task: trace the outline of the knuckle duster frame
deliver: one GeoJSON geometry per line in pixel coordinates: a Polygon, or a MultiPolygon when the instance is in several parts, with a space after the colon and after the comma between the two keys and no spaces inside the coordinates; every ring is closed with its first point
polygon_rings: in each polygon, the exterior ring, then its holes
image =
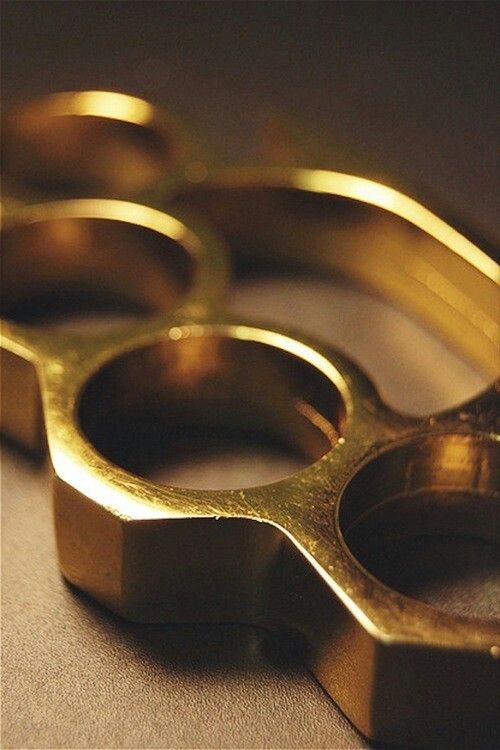
{"type": "Polygon", "coordinates": [[[54,518],[61,571],[68,580],[123,617],[143,622],[244,622],[301,634],[306,661],[321,684],[359,730],[375,740],[436,745],[470,742],[485,725],[498,726],[499,625],[449,615],[388,588],[363,566],[366,553],[381,540],[449,530],[499,541],[497,401],[496,385],[469,403],[428,417],[410,417],[388,408],[362,370],[341,353],[297,333],[236,318],[224,308],[223,295],[229,281],[229,264],[274,264],[352,278],[417,316],[465,354],[492,380],[498,375],[498,266],[470,241],[417,202],[377,182],[339,173],[305,169],[239,168],[203,173],[178,123],[152,105],[124,95],[84,92],[48,97],[13,113],[5,132],[5,161],[12,200],[5,200],[2,251],[4,296],[2,432],[32,451],[48,451],[54,475],[54,518]],[[173,426],[184,419],[201,432],[209,424],[254,428],[293,446],[307,458],[305,468],[279,482],[240,490],[194,490],[160,485],[144,477],[146,463],[173,426]],[[146,310],[146,315],[124,327],[97,333],[54,332],[38,325],[40,295],[91,288],[95,285],[146,310]],[[86,157],[93,144],[100,156],[100,167],[86,157]]]}

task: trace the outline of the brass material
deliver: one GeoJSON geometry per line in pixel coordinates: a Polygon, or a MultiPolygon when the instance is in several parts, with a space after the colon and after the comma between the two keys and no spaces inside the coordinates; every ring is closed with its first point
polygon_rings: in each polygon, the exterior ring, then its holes
{"type": "Polygon", "coordinates": [[[176,175],[189,163],[192,148],[183,129],[172,115],[139,98],[123,94],[103,91],[76,91],[50,95],[8,111],[2,127],[2,167],[4,183],[10,183],[10,191],[23,194],[42,193],[58,196],[106,196],[122,198],[131,196],[154,185],[167,174],[176,175]]]}
{"type": "Polygon", "coordinates": [[[397,306],[420,319],[469,358],[492,380],[499,375],[499,324],[498,265],[469,240],[416,201],[389,187],[367,179],[330,171],[280,168],[257,169],[246,168],[224,170],[180,196],[180,201],[199,213],[228,241],[236,261],[248,269],[272,264],[273,270],[288,272],[294,267],[321,275],[341,274],[394,302],[397,306]]]}
{"type": "Polygon", "coordinates": [[[225,251],[206,228],[191,220],[189,227],[180,219],[146,206],[112,199],[76,199],[29,206],[7,205],[2,228],[2,372],[1,431],[31,450],[41,451],[45,441],[38,377],[42,361],[62,351],[70,352],[75,347],[94,348],[93,339],[103,340],[120,332],[151,330],[151,320],[175,308],[186,317],[197,316],[217,304],[227,283],[228,271],[225,251]],[[115,324],[112,328],[99,322],[101,312],[115,324]],[[62,313],[64,324],[59,323],[62,313]]]}
{"type": "MultiPolygon", "coordinates": [[[[494,389],[457,409],[422,419],[395,413],[383,403],[369,379],[346,356],[295,334],[231,318],[216,301],[224,279],[224,261],[213,242],[163,213],[128,203],[94,200],[51,204],[14,211],[5,229],[6,305],[13,321],[4,325],[6,431],[29,446],[39,445],[43,422],[54,473],[54,513],[61,570],[67,579],[119,614],[138,621],[241,621],[300,633],[308,665],[329,693],[360,731],[376,740],[455,747],[496,726],[500,633],[498,625],[447,615],[386,587],[363,566],[369,550],[382,537],[397,539],[423,533],[477,534],[500,542],[495,470],[498,465],[494,389]],[[292,446],[303,458],[302,470],[274,484],[223,491],[205,491],[163,486],[146,478],[151,466],[193,430],[204,435],[210,428],[252,432],[292,446]],[[58,332],[39,323],[44,311],[34,293],[92,285],[95,267],[104,281],[98,292],[118,292],[150,308],[150,315],[130,326],[89,334],[58,332]],[[168,242],[166,276],[155,247],[144,240],[144,227],[168,242]],[[181,249],[196,256],[194,267],[181,249]],[[133,228],[130,240],[123,223],[133,228]]],[[[346,273],[416,313],[467,354],[490,376],[497,375],[497,266],[472,243],[413,200],[382,185],[347,175],[305,170],[229,172],[188,191],[178,200],[207,217],[229,242],[237,262],[295,264],[314,270],[346,273]]]]}

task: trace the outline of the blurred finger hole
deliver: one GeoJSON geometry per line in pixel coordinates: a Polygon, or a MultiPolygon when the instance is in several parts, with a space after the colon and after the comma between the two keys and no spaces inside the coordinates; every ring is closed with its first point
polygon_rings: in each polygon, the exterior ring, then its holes
{"type": "Polygon", "coordinates": [[[2,233],[2,270],[1,281],[2,317],[24,324],[49,325],[62,331],[87,330],[124,324],[154,311],[167,311],[180,302],[193,286],[195,274],[195,259],[187,244],[174,237],[181,225],[170,217],[143,207],[115,201],[77,201],[45,205],[34,219],[6,226],[2,233]]]}
{"type": "Polygon", "coordinates": [[[40,190],[50,194],[80,196],[110,195],[124,197],[153,186],[159,179],[175,167],[181,152],[180,139],[173,126],[161,125],[158,113],[152,105],[134,97],[111,92],[85,91],[50,96],[14,110],[5,122],[2,155],[5,176],[19,188],[40,190]]]}

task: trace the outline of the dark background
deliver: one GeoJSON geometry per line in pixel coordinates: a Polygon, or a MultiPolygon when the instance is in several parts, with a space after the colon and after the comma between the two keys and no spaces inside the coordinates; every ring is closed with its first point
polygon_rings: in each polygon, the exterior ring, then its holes
{"type": "MultiPolygon", "coordinates": [[[[312,145],[302,159],[309,164],[360,172],[410,186],[487,238],[498,238],[496,92],[498,5],[479,2],[239,2],[2,2],[2,91],[4,104],[58,90],[101,88],[134,93],[172,108],[198,131],[222,159],[259,159],[261,127],[272,118],[288,123],[296,138],[305,132],[312,145]]],[[[49,483],[40,465],[6,445],[2,472],[3,538],[3,747],[84,747],[369,748],[304,668],[289,659],[280,660],[263,634],[248,628],[178,628],[139,626],[121,622],[65,586],[58,575],[51,522],[49,483]]],[[[300,308],[307,324],[325,336],[355,355],[398,402],[420,407],[473,394],[484,381],[414,324],[341,286],[330,302],[331,288],[282,289],[249,287],[240,291],[239,303],[242,313],[273,301],[278,318],[300,308]]],[[[467,614],[480,612],[485,580],[496,587],[489,556],[475,557],[459,573],[478,581],[464,598],[461,578],[447,591],[467,614]]],[[[444,559],[442,548],[435,553],[444,580],[456,571],[456,554],[444,559]]],[[[242,472],[238,455],[227,459],[204,470],[242,472]]],[[[426,597],[439,603],[440,589],[433,578],[426,597]]],[[[247,458],[253,472],[257,461],[247,458]]]]}
{"type": "Polygon", "coordinates": [[[496,107],[498,8],[494,2],[112,2],[101,1],[29,2],[3,0],[3,101],[34,96],[50,91],[89,88],[120,90],[165,103],[209,137],[217,152],[230,158],[252,153],[257,122],[276,109],[311,124],[330,146],[330,167],[348,168],[355,164],[415,187],[419,193],[438,201],[483,234],[496,237],[497,111],[496,107]]]}

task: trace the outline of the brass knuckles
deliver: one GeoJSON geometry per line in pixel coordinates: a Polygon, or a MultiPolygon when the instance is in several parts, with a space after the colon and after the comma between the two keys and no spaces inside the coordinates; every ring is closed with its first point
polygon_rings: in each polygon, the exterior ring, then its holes
{"type": "Polygon", "coordinates": [[[61,568],[67,579],[122,616],[139,621],[240,621],[297,631],[304,637],[310,668],[356,726],[368,736],[381,740],[456,746],[495,722],[498,626],[447,616],[395,592],[378,582],[357,561],[369,543],[408,534],[447,531],[479,534],[491,539],[498,532],[498,501],[494,497],[495,442],[489,431],[486,397],[459,411],[428,420],[414,420],[393,414],[380,401],[368,380],[342,356],[283,333],[227,320],[219,323],[182,325],[89,348],[79,347],[41,363],[41,376],[49,447],[55,472],[54,511],[61,568]],[[138,477],[160,446],[164,450],[173,425],[182,421],[202,431],[208,424],[260,430],[283,442],[290,441],[313,462],[296,475],[271,485],[231,491],[198,491],[161,486],[138,477]]]}
{"type": "Polygon", "coordinates": [[[168,175],[173,179],[184,176],[184,170],[189,168],[192,160],[196,170],[195,142],[186,136],[186,131],[171,114],[141,99],[124,94],[102,91],[77,91],[49,95],[11,110],[7,114],[2,125],[2,161],[3,183],[11,194],[32,195],[111,197],[123,198],[133,196],[156,185],[168,175]]]}
{"type": "MultiPolygon", "coordinates": [[[[492,538],[498,528],[498,501],[494,499],[494,458],[493,391],[459,409],[426,419],[411,419],[388,410],[360,370],[339,354],[299,337],[224,317],[222,312],[187,320],[181,311],[169,318],[155,318],[138,328],[89,339],[74,337],[54,340],[21,327],[8,328],[10,352],[14,341],[18,358],[36,351],[49,447],[55,473],[55,521],[63,575],[115,611],[132,619],[151,621],[238,620],[299,631],[306,639],[308,664],[324,686],[357,727],[368,736],[380,740],[457,746],[496,722],[495,703],[500,633],[495,625],[451,617],[388,589],[369,574],[358,560],[377,539],[451,528],[492,538]],[[180,419],[202,428],[208,423],[264,431],[276,439],[290,442],[312,462],[296,475],[268,486],[222,492],[168,488],[140,478],[159,443],[171,437],[180,419]]],[[[465,350],[490,375],[496,367],[497,350],[494,338],[495,265],[471,243],[413,201],[380,185],[344,175],[300,170],[291,172],[243,173],[240,184],[229,175],[184,196],[183,201],[205,213],[231,242],[240,259],[292,259],[308,267],[347,272],[418,313],[465,350]]]]}
{"type": "Polygon", "coordinates": [[[28,206],[12,201],[3,206],[1,291],[3,314],[1,341],[2,368],[1,431],[10,438],[37,453],[45,448],[45,435],[40,378],[44,363],[60,356],[72,357],[73,349],[85,351],[100,347],[94,340],[113,342],[162,327],[178,315],[184,320],[202,319],[219,307],[228,281],[228,268],[226,250],[207,228],[190,218],[188,225],[178,211],[176,217],[143,205],[111,199],[73,199],[28,206]],[[134,313],[134,320],[105,333],[92,334],[69,330],[65,332],[40,324],[56,310],[71,311],[76,304],[79,311],[86,308],[91,312],[110,305],[134,313]]]}

